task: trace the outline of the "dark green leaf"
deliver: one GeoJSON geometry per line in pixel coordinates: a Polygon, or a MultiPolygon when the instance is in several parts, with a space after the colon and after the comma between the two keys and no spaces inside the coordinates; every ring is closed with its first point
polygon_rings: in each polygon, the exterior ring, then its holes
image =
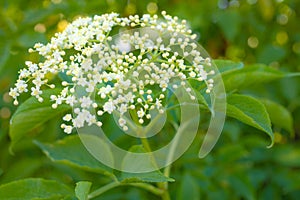
{"type": "Polygon", "coordinates": [[[76,183],[75,192],[76,197],[80,200],[88,200],[88,194],[89,194],[92,183],[90,182],[85,181],[81,181],[76,183]]]}
{"type": "Polygon", "coordinates": [[[247,66],[241,69],[237,70],[231,71],[227,73],[222,76],[225,87],[228,92],[230,91],[243,89],[248,87],[252,85],[259,84],[275,80],[281,78],[283,78],[285,74],[282,72],[266,66],[267,65],[258,64],[256,65],[247,66]]]}
{"type": "Polygon", "coordinates": [[[265,106],[270,117],[271,121],[273,125],[280,128],[284,128],[286,130],[290,132],[288,133],[294,134],[293,125],[293,119],[290,112],[284,107],[281,105],[272,101],[267,99],[260,100],[265,106]]]}
{"type": "Polygon", "coordinates": [[[41,96],[45,99],[42,103],[38,101],[35,97],[31,97],[22,104],[21,104],[13,115],[10,122],[10,128],[9,135],[11,139],[11,148],[30,131],[36,128],[47,121],[65,112],[71,108],[67,105],[60,105],[56,110],[51,107],[52,103],[50,100],[50,95],[57,94],[61,91],[58,89],[54,89],[52,90],[46,90],[41,96]]]}
{"type": "Polygon", "coordinates": [[[216,59],[217,60],[213,60],[213,62],[217,67],[220,73],[224,74],[235,70],[242,69],[244,66],[245,65],[241,62],[235,62],[230,60],[226,60],[216,59]]]}
{"type": "Polygon", "coordinates": [[[11,44],[8,42],[1,41],[0,44],[0,56],[1,54],[0,59],[0,72],[1,72],[3,68],[5,65],[5,64],[9,57],[10,53],[11,44]]]}
{"type": "Polygon", "coordinates": [[[78,135],[68,136],[63,139],[56,142],[52,144],[44,144],[40,142],[36,141],[35,142],[51,160],[66,164],[73,166],[79,167],[81,169],[93,172],[100,173],[110,176],[114,176],[112,173],[112,169],[104,165],[94,158],[86,149],[82,143],[78,135]]]}
{"type": "Polygon", "coordinates": [[[243,177],[238,177],[238,175],[236,176],[231,176],[227,179],[230,185],[238,195],[238,196],[243,198],[244,199],[252,200],[255,199],[254,196],[253,186],[251,185],[249,180],[247,178],[243,177]]]}
{"type": "Polygon", "coordinates": [[[234,41],[234,39],[238,33],[240,28],[241,22],[241,18],[239,17],[239,13],[235,10],[227,10],[227,12],[221,12],[217,13],[217,24],[219,25],[223,32],[226,38],[231,41],[234,41]]]}
{"type": "Polygon", "coordinates": [[[11,200],[15,200],[20,199],[24,200],[43,199],[62,199],[68,196],[73,196],[73,192],[65,185],[59,182],[51,180],[46,180],[38,178],[30,178],[28,179],[24,179],[8,183],[0,186],[0,199],[11,200]]]}
{"type": "MultiPolygon", "coordinates": [[[[173,179],[165,176],[158,170],[156,171],[155,171],[147,173],[130,173],[124,172],[121,174],[120,181],[124,182],[122,183],[139,182],[172,182],[175,180],[173,179]]],[[[143,147],[139,145],[134,145],[136,146],[132,146],[129,150],[131,152],[139,153],[143,153],[146,152],[143,147]]],[[[126,155],[124,159],[125,161],[126,157],[126,155]]]]}
{"type": "Polygon", "coordinates": [[[274,141],[274,136],[271,128],[271,124],[269,116],[265,107],[261,102],[254,98],[249,96],[235,94],[227,97],[227,115],[236,119],[244,123],[254,127],[266,133],[270,136],[271,140],[272,141],[270,146],[272,146],[274,141]]]}
{"type": "Polygon", "coordinates": [[[287,53],[285,49],[279,46],[269,45],[267,45],[262,48],[263,49],[259,52],[258,57],[258,62],[263,63],[270,64],[271,62],[278,61],[284,58],[286,54],[287,53]]]}
{"type": "Polygon", "coordinates": [[[200,189],[195,179],[190,175],[186,173],[187,174],[183,175],[180,187],[178,191],[178,195],[176,199],[181,200],[199,200],[200,198],[200,189]]]}

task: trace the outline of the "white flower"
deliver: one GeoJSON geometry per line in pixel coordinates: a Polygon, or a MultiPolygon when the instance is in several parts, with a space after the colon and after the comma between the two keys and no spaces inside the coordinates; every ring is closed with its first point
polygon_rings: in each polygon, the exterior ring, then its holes
{"type": "Polygon", "coordinates": [[[72,115],[70,114],[66,114],[63,118],[64,121],[68,121],[72,120],[72,115]]]}
{"type": "Polygon", "coordinates": [[[89,108],[93,102],[90,98],[91,97],[88,97],[84,96],[79,99],[79,100],[81,104],[81,107],[84,108],[89,108]]]}
{"type": "Polygon", "coordinates": [[[145,114],[144,110],[141,108],[138,112],[137,110],[137,114],[139,118],[142,118],[145,114]]]}
{"type": "Polygon", "coordinates": [[[37,52],[42,58],[40,63],[34,63],[30,61],[25,62],[26,68],[19,71],[19,77],[14,88],[10,89],[9,95],[14,98],[14,104],[18,104],[17,98],[22,93],[28,92],[28,85],[32,85],[30,93],[42,103],[43,99],[41,95],[44,89],[50,89],[62,87],[60,93],[49,96],[54,109],[61,105],[66,104],[74,107],[74,115],[68,114],[64,116],[63,120],[68,122],[68,126],[63,123],[62,127],[67,134],[71,133],[72,129],[94,124],[101,127],[102,123],[90,110],[97,109],[99,117],[105,113],[111,114],[115,111],[120,112],[119,124],[124,131],[128,130],[123,114],[129,110],[135,110],[138,116],[138,123],[143,124],[145,119],[151,119],[150,110],[157,109],[160,113],[164,112],[164,101],[169,84],[174,90],[182,86],[189,93],[190,97],[194,99],[192,91],[185,83],[190,79],[201,82],[202,80],[207,85],[206,92],[211,92],[214,83],[211,77],[215,72],[211,69],[211,59],[202,56],[193,40],[196,36],[188,27],[186,21],[168,15],[163,10],[161,19],[156,15],[131,16],[120,18],[117,13],[104,14],[99,16],[80,18],[69,24],[64,31],[56,34],[48,44],[37,43],[29,52],[37,52]],[[59,84],[50,83],[54,76],[61,73],[66,75],[72,79],[59,84]],[[126,25],[128,30],[113,38],[111,30],[126,29],[126,25]],[[76,94],[78,88],[82,88],[85,93],[81,95],[76,94]],[[177,83],[171,82],[174,79],[181,80],[177,83]],[[144,30],[131,28],[147,28],[144,30]],[[186,62],[188,58],[193,60],[186,62]]]}
{"type": "Polygon", "coordinates": [[[27,86],[28,86],[24,80],[17,80],[17,83],[15,84],[16,88],[16,90],[20,92],[21,93],[29,91],[27,90],[27,86]]]}
{"type": "Polygon", "coordinates": [[[10,88],[10,90],[9,95],[15,99],[16,99],[17,96],[19,96],[18,89],[16,88],[10,88]]]}
{"type": "Polygon", "coordinates": [[[33,96],[38,96],[43,93],[42,92],[40,89],[41,88],[36,87],[38,88],[32,87],[31,90],[32,91],[31,94],[33,96]]]}
{"type": "Polygon", "coordinates": [[[103,107],[103,109],[104,111],[109,113],[110,114],[115,110],[115,106],[112,101],[108,101],[110,102],[106,102],[103,107]]]}

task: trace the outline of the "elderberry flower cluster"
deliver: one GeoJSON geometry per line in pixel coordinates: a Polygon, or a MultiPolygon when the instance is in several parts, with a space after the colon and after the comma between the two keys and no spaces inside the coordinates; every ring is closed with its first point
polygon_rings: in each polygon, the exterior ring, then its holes
{"type": "Polygon", "coordinates": [[[75,128],[82,128],[85,124],[103,126],[99,116],[106,113],[111,114],[115,111],[119,113],[118,123],[124,131],[129,130],[124,115],[127,111],[136,112],[137,120],[141,125],[147,120],[151,120],[151,110],[156,110],[160,113],[165,112],[163,103],[166,98],[166,92],[168,88],[176,89],[183,86],[190,95],[191,99],[196,99],[186,81],[191,79],[205,83],[207,87],[206,92],[210,92],[213,86],[213,79],[208,77],[214,74],[214,70],[206,70],[211,64],[211,59],[202,57],[194,41],[196,37],[187,26],[185,20],[180,20],[176,17],[172,17],[162,12],[163,20],[156,15],[151,15],[120,17],[116,13],[106,14],[99,16],[80,18],[69,24],[63,32],[56,33],[49,43],[45,44],[37,43],[29,52],[38,54],[44,58],[39,64],[28,61],[24,62],[27,67],[19,71],[19,78],[9,93],[14,99],[14,105],[18,104],[17,98],[21,93],[29,92],[41,102],[43,102],[43,90],[56,88],[60,89],[60,93],[51,95],[50,100],[54,109],[63,104],[76,106],[73,113],[66,114],[62,119],[66,122],[60,126],[69,134],[75,128]],[[56,84],[48,78],[61,73],[70,78],[56,84]],[[135,28],[147,28],[154,31],[158,35],[139,31],[125,31],[135,28]],[[85,94],[78,95],[78,88],[82,88],[85,94]],[[122,31],[117,37],[113,37],[116,30],[122,31]],[[193,58],[191,62],[185,61],[189,57],[193,58]],[[172,82],[173,78],[180,81],[172,82]],[[91,113],[91,109],[98,111],[91,113]]]}

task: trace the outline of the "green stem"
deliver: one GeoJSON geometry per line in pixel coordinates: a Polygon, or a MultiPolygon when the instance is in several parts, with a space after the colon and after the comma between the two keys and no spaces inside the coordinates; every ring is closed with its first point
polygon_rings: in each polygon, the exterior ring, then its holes
{"type": "Polygon", "coordinates": [[[291,72],[293,73],[289,73],[285,76],[288,77],[293,77],[300,76],[300,72],[291,72]]]}
{"type": "Polygon", "coordinates": [[[126,184],[129,185],[137,187],[142,188],[156,195],[161,196],[164,192],[164,191],[152,185],[144,183],[130,183],[126,184]]]}
{"type": "Polygon", "coordinates": [[[121,183],[119,182],[113,182],[111,183],[110,183],[94,191],[88,195],[88,199],[91,199],[96,197],[111,189],[121,185],[121,183]]]}
{"type": "Polygon", "coordinates": [[[88,195],[88,199],[92,199],[98,196],[99,196],[105,192],[116,187],[121,186],[132,186],[144,189],[156,195],[161,196],[164,192],[164,191],[158,188],[153,186],[153,185],[145,183],[127,183],[113,182],[97,189],[88,195]]]}
{"type": "MultiPolygon", "coordinates": [[[[170,200],[170,197],[168,189],[168,184],[167,182],[165,183],[159,183],[157,184],[158,188],[157,188],[153,186],[151,187],[154,188],[160,192],[156,194],[160,196],[161,196],[162,200],[170,200]]],[[[137,135],[142,136],[140,139],[141,139],[142,144],[147,152],[150,153],[152,152],[151,146],[150,145],[147,139],[147,138],[143,137],[145,136],[145,134],[142,130],[142,132],[138,132],[137,135]]],[[[152,155],[152,161],[156,168],[159,169],[156,161],[154,157],[152,155]]],[[[138,121],[137,116],[133,115],[132,117],[134,122],[135,121],[138,125],[138,121]]],[[[136,187],[137,185],[141,186],[141,183],[136,183],[136,187]]],[[[146,189],[145,187],[144,189],[146,189]]]]}

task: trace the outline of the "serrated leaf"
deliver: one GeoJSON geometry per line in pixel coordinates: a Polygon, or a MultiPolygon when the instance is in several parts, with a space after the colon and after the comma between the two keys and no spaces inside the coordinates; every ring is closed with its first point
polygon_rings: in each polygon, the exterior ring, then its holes
{"type": "Polygon", "coordinates": [[[224,74],[223,75],[227,73],[231,72],[235,70],[242,69],[244,66],[245,65],[241,62],[235,62],[230,60],[226,60],[216,59],[214,60],[213,61],[213,62],[217,67],[220,73],[224,74]]]}
{"type": "Polygon", "coordinates": [[[241,69],[232,71],[223,75],[222,76],[226,91],[229,92],[234,90],[238,90],[246,88],[252,85],[259,84],[275,80],[281,78],[285,77],[285,73],[282,72],[262,64],[257,64],[255,65],[247,66],[241,69]]]}
{"type": "Polygon", "coordinates": [[[29,178],[11,182],[0,186],[0,199],[11,200],[15,200],[20,199],[24,200],[43,199],[62,199],[68,196],[72,196],[74,195],[72,191],[72,190],[65,185],[59,182],[51,180],[46,180],[38,178],[29,178]]]}
{"type": "Polygon", "coordinates": [[[81,181],[76,183],[75,192],[76,197],[80,200],[88,200],[88,194],[89,194],[92,183],[87,181],[81,181]]]}
{"type": "Polygon", "coordinates": [[[271,122],[269,116],[265,107],[261,102],[256,99],[252,97],[243,95],[234,94],[227,97],[227,112],[226,114],[230,117],[232,117],[244,123],[254,127],[268,134],[271,139],[271,145],[269,146],[272,146],[274,141],[274,137],[273,132],[271,128],[271,122]]]}
{"type": "Polygon", "coordinates": [[[286,130],[291,134],[293,135],[294,134],[293,127],[293,119],[291,114],[286,108],[279,104],[267,99],[261,99],[261,101],[265,106],[270,117],[272,124],[277,127],[282,128],[286,130]]]}
{"type": "Polygon", "coordinates": [[[63,139],[56,142],[52,144],[45,144],[38,141],[33,141],[51,160],[65,164],[77,167],[83,170],[99,173],[109,176],[114,177],[113,172],[112,174],[112,169],[102,164],[89,153],[82,143],[78,135],[68,136],[63,139]]]}
{"type": "MultiPolygon", "coordinates": [[[[120,179],[120,181],[124,183],[139,182],[171,182],[176,181],[173,179],[165,176],[158,170],[156,171],[145,173],[132,173],[122,172],[120,179]]],[[[128,150],[131,152],[140,153],[144,153],[146,152],[142,146],[138,145],[134,145],[128,150]]],[[[126,159],[126,155],[124,159],[125,161],[126,159]]]]}
{"type": "Polygon", "coordinates": [[[61,91],[58,89],[54,89],[52,90],[45,90],[41,96],[45,99],[42,103],[38,101],[35,97],[31,97],[21,104],[13,115],[10,122],[10,126],[9,135],[11,139],[11,148],[29,132],[49,120],[71,109],[68,105],[61,105],[56,109],[51,108],[52,102],[50,102],[50,95],[57,94],[61,91]]]}

